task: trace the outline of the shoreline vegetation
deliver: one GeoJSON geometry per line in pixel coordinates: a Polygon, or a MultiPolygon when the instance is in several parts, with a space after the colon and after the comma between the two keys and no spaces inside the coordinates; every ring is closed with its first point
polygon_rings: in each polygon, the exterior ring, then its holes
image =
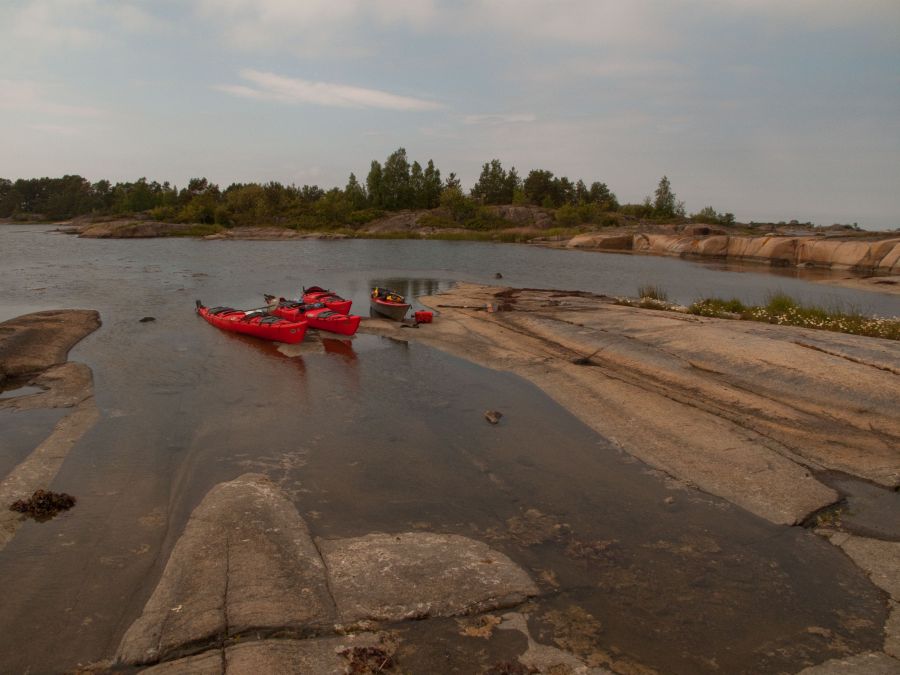
{"type": "Polygon", "coordinates": [[[735,298],[728,300],[716,297],[699,299],[686,307],[669,302],[667,292],[659,286],[647,285],[639,287],[638,298],[616,298],[616,304],[629,307],[686,313],[698,316],[758,322],[786,326],[790,326],[892,340],[900,340],[900,319],[876,316],[868,316],[854,309],[840,306],[826,307],[804,304],[782,292],[770,294],[764,305],[748,305],[735,298]]]}
{"type": "Polygon", "coordinates": [[[621,204],[605,182],[576,180],[541,169],[531,170],[523,180],[514,167],[506,170],[497,158],[485,163],[477,182],[466,192],[454,172],[445,178],[430,159],[424,168],[400,147],[382,163],[374,159],[364,182],[351,173],[345,187],[326,190],[314,185],[235,183],[224,189],[204,178],[191,179],[185,188],[142,178],[134,182],[89,181],[80,176],[10,180],[0,178],[0,223],[54,222],[65,232],[88,238],[199,237],[207,239],[421,239],[525,243],[557,248],[654,254],[855,272],[856,278],[827,281],[887,293],[900,293],[900,232],[863,231],[855,224],[822,227],[796,221],[773,223],[737,223],[733,214],[708,206],[689,216],[666,175],[662,177],[653,193],[638,204],[621,204]],[[859,275],[874,275],[878,278],[859,280],[859,275]]]}
{"type": "Polygon", "coordinates": [[[401,146],[382,162],[373,159],[364,182],[351,173],[344,188],[323,189],[317,185],[285,185],[275,181],[263,183],[233,183],[223,189],[203,177],[190,179],[186,187],[141,178],[133,182],[90,181],[79,175],[10,180],[0,177],[0,222],[60,222],[96,223],[122,221],[153,222],[181,225],[166,232],[169,236],[203,236],[243,227],[282,228],[295,231],[374,236],[385,231],[384,225],[404,224],[411,237],[434,232],[504,233],[509,240],[525,241],[526,232],[508,232],[530,228],[550,237],[635,225],[649,231],[697,224],[747,235],[775,232],[829,233],[866,238],[880,234],[863,230],[855,223],[823,227],[791,220],[774,223],[737,223],[734,214],[707,206],[689,215],[666,176],[662,176],[653,192],[640,203],[622,204],[606,183],[558,176],[546,169],[532,169],[523,179],[514,166],[507,171],[498,158],[485,163],[477,181],[467,192],[453,171],[444,177],[430,158],[424,166],[409,159],[401,146]]]}

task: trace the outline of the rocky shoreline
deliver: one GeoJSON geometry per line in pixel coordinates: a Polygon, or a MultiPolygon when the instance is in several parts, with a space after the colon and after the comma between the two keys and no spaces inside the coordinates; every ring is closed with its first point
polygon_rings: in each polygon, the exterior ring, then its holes
{"type": "Polygon", "coordinates": [[[7,475],[0,480],[0,552],[5,548],[22,522],[22,517],[7,508],[16,500],[26,498],[39,489],[44,489],[52,482],[73,444],[95,424],[99,416],[94,400],[92,374],[86,365],[66,360],[71,347],[101,326],[99,314],[92,310],[58,310],[33,313],[0,323],[0,389],[27,386],[42,389],[40,393],[0,400],[0,410],[28,410],[57,408],[70,410],[55,426],[52,433],[7,475]]]}
{"type": "Polygon", "coordinates": [[[375,221],[352,231],[309,231],[270,226],[224,228],[216,226],[128,219],[117,220],[56,223],[58,231],[87,238],[128,238],[195,237],[207,240],[291,240],[402,237],[422,239],[448,237],[481,241],[495,237],[500,241],[512,240],[544,247],[602,252],[658,255],[850,273],[850,276],[815,279],[819,282],[886,294],[900,294],[900,237],[890,233],[834,233],[808,232],[793,234],[788,230],[749,235],[747,227],[726,229],[701,225],[631,225],[581,233],[545,236],[553,218],[544,210],[525,207],[508,207],[500,215],[521,224],[515,228],[490,232],[428,227],[419,225],[420,212],[401,212],[375,221]]]}
{"type": "Polygon", "coordinates": [[[755,236],[733,235],[718,231],[714,233],[688,233],[666,234],[649,233],[619,234],[587,233],[573,237],[565,243],[565,248],[604,251],[626,251],[684,257],[708,258],[759,263],[775,266],[787,266],[837,270],[846,270],[885,275],[900,275],[900,236],[880,239],[844,239],[836,237],[794,236],[755,236]]]}
{"type": "MultiPolygon", "coordinates": [[[[417,331],[401,331],[388,321],[367,321],[364,330],[398,339],[419,341],[494,369],[509,370],[530,380],[604,437],[612,439],[625,451],[688,485],[719,496],[777,524],[810,526],[848,553],[890,597],[884,651],[900,659],[900,540],[899,531],[889,541],[833,531],[844,497],[816,477],[828,469],[869,481],[895,493],[900,485],[900,431],[894,410],[900,397],[900,353],[891,341],[780,326],[759,325],[620,306],[611,298],[579,292],[527,290],[461,284],[449,292],[421,300],[440,314],[438,322],[417,331]],[[851,541],[859,543],[857,556],[846,548],[851,541]]],[[[900,668],[896,661],[887,661],[889,668],[900,668]]]]}
{"type": "MultiPolygon", "coordinates": [[[[719,497],[788,532],[804,532],[806,553],[839,547],[878,589],[885,605],[873,616],[885,618],[882,649],[857,653],[843,641],[880,628],[850,613],[839,620],[840,630],[810,626],[821,651],[791,651],[792,663],[815,664],[822,653],[842,655],[802,671],[808,675],[844,672],[891,673],[900,665],[900,528],[884,530],[884,538],[874,538],[841,516],[845,496],[825,477],[828,472],[863,481],[874,489],[895,493],[900,485],[900,427],[894,413],[900,394],[900,354],[890,341],[786,327],[723,320],[616,305],[614,300],[597,294],[459,284],[447,293],[421,300],[439,313],[437,322],[412,330],[382,319],[365,320],[362,330],[394,340],[420,342],[493,369],[511,371],[531,381],[628,456],[644,461],[686,496],[666,499],[663,507],[704,494],[719,497]]],[[[536,633],[532,605],[566,593],[551,573],[539,580],[494,546],[470,537],[426,531],[375,532],[344,538],[316,538],[287,495],[265,475],[246,474],[213,487],[193,510],[139,616],[124,631],[114,656],[81,672],[144,667],[153,673],[380,672],[398,663],[417,672],[439,672],[450,656],[482,673],[656,673],[627,654],[599,651],[592,645],[602,626],[591,615],[542,613],[559,621],[552,633],[536,633]]],[[[2,400],[0,407],[64,406],[73,409],[49,438],[0,484],[0,495],[5,501],[51,481],[68,451],[97,418],[89,369],[65,360],[70,347],[100,325],[96,312],[76,310],[30,314],[0,325],[0,372],[13,381],[42,387],[45,393],[2,400]]],[[[537,546],[560,536],[565,526],[532,509],[510,526],[537,546]]],[[[678,550],[679,555],[716,559],[716,541],[691,541],[678,550]]],[[[16,535],[18,515],[3,521],[1,549],[16,535]]],[[[618,569],[604,557],[604,542],[592,542],[608,576],[618,569]]],[[[839,583],[860,583],[845,575],[839,583]]]]}

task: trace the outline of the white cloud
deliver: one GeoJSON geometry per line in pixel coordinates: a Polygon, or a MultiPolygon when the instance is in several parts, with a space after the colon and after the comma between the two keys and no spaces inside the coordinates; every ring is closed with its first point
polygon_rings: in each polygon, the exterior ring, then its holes
{"type": "Polygon", "coordinates": [[[490,53],[493,43],[506,42],[531,51],[540,47],[537,43],[555,43],[596,51],[609,50],[627,53],[658,53],[693,42],[698,36],[693,26],[707,17],[719,17],[730,23],[752,18],[787,30],[862,24],[877,26],[895,25],[900,15],[900,3],[895,0],[789,0],[685,0],[679,3],[659,0],[481,0],[199,0],[195,7],[201,21],[217,29],[233,47],[259,51],[286,50],[304,57],[327,55],[331,60],[384,52],[395,46],[384,41],[396,38],[382,31],[397,28],[410,35],[487,36],[483,48],[490,53]]]}
{"type": "Polygon", "coordinates": [[[334,55],[358,54],[367,51],[364,43],[372,26],[386,27],[397,26],[418,30],[433,24],[438,14],[434,0],[418,0],[414,2],[403,0],[199,0],[198,10],[204,19],[220,26],[227,40],[239,48],[256,49],[284,48],[306,56],[325,52],[334,55]]]}
{"type": "Polygon", "coordinates": [[[240,76],[251,82],[253,86],[237,85],[217,85],[213,88],[235,96],[292,103],[309,103],[326,106],[353,108],[373,108],[404,111],[422,111],[439,109],[441,105],[432,101],[394,94],[389,92],[373,89],[333,83],[312,81],[281,76],[276,74],[249,69],[240,70],[240,76]]]}
{"type": "Polygon", "coordinates": [[[89,13],[96,9],[94,0],[34,0],[14,9],[9,8],[7,14],[8,27],[12,36],[25,43],[51,45],[65,47],[83,47],[89,45],[101,37],[100,33],[78,24],[76,17],[89,13]]]}
{"type": "Polygon", "coordinates": [[[45,55],[52,50],[65,49],[76,50],[97,49],[119,41],[123,34],[134,34],[165,30],[169,24],[142,8],[139,3],[125,0],[28,0],[27,2],[11,3],[0,7],[0,47],[11,54],[17,55],[27,51],[45,55]]]}
{"type": "Polygon", "coordinates": [[[483,0],[465,3],[454,23],[464,31],[473,26],[514,35],[519,40],[531,40],[538,39],[571,43],[585,43],[601,47],[640,43],[660,45],[668,42],[675,36],[666,26],[667,7],[647,0],[558,0],[552,3],[541,0],[483,0]]]}
{"type": "Polygon", "coordinates": [[[531,113],[513,113],[509,114],[478,114],[465,116],[463,120],[465,124],[475,125],[476,124],[490,124],[488,125],[519,123],[528,123],[536,121],[536,116],[531,113]]]}
{"type": "Polygon", "coordinates": [[[89,118],[103,116],[106,112],[96,107],[73,105],[59,102],[48,96],[49,90],[54,87],[37,82],[28,80],[16,80],[0,79],[0,109],[26,111],[31,113],[69,117],[89,118]]]}

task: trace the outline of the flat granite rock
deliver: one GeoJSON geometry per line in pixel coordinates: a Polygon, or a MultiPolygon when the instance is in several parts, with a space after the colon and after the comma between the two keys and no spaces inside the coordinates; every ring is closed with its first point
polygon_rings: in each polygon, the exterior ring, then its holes
{"type": "Polygon", "coordinates": [[[453,616],[513,606],[538,593],[538,589],[528,575],[507,557],[482,543],[462,536],[416,532],[397,534],[375,533],[356,538],[335,540],[316,540],[327,567],[340,621],[350,623],[364,619],[393,621],[439,616],[453,616]]]}
{"type": "Polygon", "coordinates": [[[64,363],[69,350],[82,339],[100,326],[100,314],[93,310],[49,310],[24,315],[0,323],[0,374],[13,377],[40,371],[54,365],[64,363]]]}
{"type": "Polygon", "coordinates": [[[885,625],[885,640],[884,651],[895,658],[900,660],[900,603],[896,602],[890,602],[891,610],[885,625]]]}
{"type": "Polygon", "coordinates": [[[149,675],[222,675],[225,671],[223,649],[215,649],[193,656],[186,657],[173,661],[165,662],[139,672],[149,675]]]}
{"type": "Polygon", "coordinates": [[[819,530],[823,535],[828,536],[832,544],[838,546],[860,567],[868,574],[873,583],[888,593],[894,601],[900,602],[900,542],[887,541],[852,535],[847,533],[824,530],[819,530]]]}
{"type": "Polygon", "coordinates": [[[135,665],[175,657],[184,646],[213,642],[249,631],[274,630],[300,632],[332,625],[335,612],[328,590],[323,562],[303,522],[288,499],[264,475],[248,474],[213,488],[193,513],[182,536],[177,542],[160,581],[139,619],[130,627],[119,646],[117,660],[135,665]]]}
{"type": "Polygon", "coordinates": [[[212,489],[192,514],[143,613],[126,632],[117,652],[118,663],[137,665],[160,663],[152,672],[171,674],[185,672],[267,673],[272,672],[344,673],[348,664],[339,647],[344,644],[374,646],[375,636],[321,638],[336,631],[336,623],[454,616],[516,605],[539,592],[527,573],[505,556],[482,543],[462,536],[430,533],[372,534],[357,538],[313,541],[301,517],[283,493],[266,476],[247,474],[212,489]]]}
{"type": "Polygon", "coordinates": [[[321,675],[346,675],[350,659],[342,653],[357,647],[379,647],[381,643],[380,637],[373,633],[362,633],[352,636],[299,640],[266,640],[235,644],[224,650],[219,649],[161,664],[142,671],[148,675],[291,675],[306,673],[321,675]]]}
{"type": "Polygon", "coordinates": [[[900,671],[900,662],[882,653],[865,653],[850,657],[830,660],[818,665],[800,671],[797,675],[898,675],[900,671]]]}

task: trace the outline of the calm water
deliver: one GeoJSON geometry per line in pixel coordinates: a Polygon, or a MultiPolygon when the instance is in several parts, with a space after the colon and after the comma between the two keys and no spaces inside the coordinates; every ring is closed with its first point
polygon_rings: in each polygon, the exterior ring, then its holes
{"type": "Polygon", "coordinates": [[[768,293],[782,290],[803,300],[826,305],[841,304],[884,315],[900,315],[900,297],[812,283],[800,277],[822,277],[822,272],[734,266],[744,272],[725,271],[720,263],[700,263],[665,257],[555,250],[512,245],[468,242],[356,240],[346,241],[240,242],[173,239],[127,240],[89,240],[47,232],[44,226],[0,226],[0,285],[4,290],[0,320],[36,308],[72,307],[85,302],[100,310],[135,313],[154,307],[164,296],[176,306],[181,294],[190,300],[197,296],[209,304],[229,304],[236,307],[257,307],[264,292],[295,296],[303,284],[334,287],[365,309],[371,285],[391,283],[412,294],[426,294],[459,280],[526,287],[574,289],[617,295],[636,295],[639,285],[656,284],[666,289],[672,300],[685,303],[711,295],[739,298],[746,302],[762,302],[768,293]],[[502,272],[503,280],[494,280],[495,272],[502,272]]]}
{"type": "MultiPolygon", "coordinates": [[[[289,295],[305,283],[335,287],[364,309],[371,285],[393,285],[410,294],[431,293],[459,280],[491,282],[499,270],[505,284],[633,294],[641,283],[660,283],[679,301],[712,292],[754,300],[777,287],[820,303],[834,297],[884,313],[897,313],[896,300],[773,276],[730,273],[672,259],[609,255],[472,243],[404,241],[244,242],[84,240],[18,227],[0,230],[0,320],[37,309],[86,307],[100,310],[104,326],[77,346],[70,357],[92,366],[101,420],[72,450],[52,487],[78,496],[77,508],[43,525],[27,523],[0,556],[0,672],[55,672],[109,656],[145,603],[190,512],[212,485],[249,471],[263,471],[287,491],[317,537],[419,529],[459,533],[489,541],[528,569],[549,594],[535,605],[535,630],[542,630],[545,618],[577,604],[605,627],[594,639],[598,649],[614,649],[665,672],[774,672],[831,651],[813,625],[831,630],[855,650],[879,648],[883,598],[845,557],[803,529],[775,527],[713,498],[672,490],[642,463],[631,461],[521,378],[481,368],[427,348],[370,336],[350,340],[312,339],[293,351],[215,330],[193,314],[193,300],[253,308],[265,291],[289,295]],[[491,407],[505,413],[497,428],[486,424],[481,413],[491,407]],[[565,525],[552,536],[544,534],[552,524],[565,525]]],[[[7,470],[53,425],[54,414],[0,414],[0,469],[7,470]]]]}

